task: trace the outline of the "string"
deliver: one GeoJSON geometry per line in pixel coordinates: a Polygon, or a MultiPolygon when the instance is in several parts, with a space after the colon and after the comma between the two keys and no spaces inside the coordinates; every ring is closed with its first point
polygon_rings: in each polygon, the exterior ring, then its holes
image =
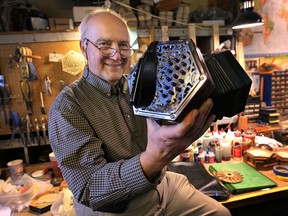
{"type": "MultiPolygon", "coordinates": [[[[186,23],[172,19],[169,19],[162,17],[157,16],[145,11],[131,7],[131,6],[121,2],[119,2],[115,0],[110,0],[113,2],[120,5],[135,11],[151,16],[151,17],[163,20],[172,22],[181,24],[187,26],[190,24],[188,23],[186,23]]],[[[105,1],[105,6],[108,10],[110,9],[110,5],[111,5],[109,0],[107,1],[105,1]]],[[[196,28],[201,29],[210,29],[209,27],[205,27],[197,25],[195,25],[196,28]]]]}

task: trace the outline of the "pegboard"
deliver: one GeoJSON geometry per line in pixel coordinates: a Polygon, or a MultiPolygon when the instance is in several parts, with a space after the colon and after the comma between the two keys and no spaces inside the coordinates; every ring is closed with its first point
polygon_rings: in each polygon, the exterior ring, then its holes
{"type": "MultiPolygon", "coordinates": [[[[50,107],[58,93],[60,92],[63,86],[62,84],[68,84],[81,77],[82,76],[82,72],[75,76],[74,76],[63,71],[61,62],[49,62],[49,53],[63,54],[64,55],[72,50],[80,53],[79,41],[67,41],[63,42],[53,42],[31,43],[23,44],[24,47],[30,48],[35,56],[40,56],[42,59],[32,59],[32,62],[36,70],[38,79],[29,81],[32,99],[32,113],[30,116],[31,123],[34,124],[35,117],[40,121],[43,117],[48,123],[48,114],[50,107]],[[51,85],[52,95],[49,95],[46,91],[45,80],[47,76],[51,79],[51,85]],[[40,107],[41,107],[40,92],[43,92],[43,97],[46,113],[42,115],[40,107]]],[[[25,118],[28,113],[25,101],[23,98],[20,86],[20,82],[22,80],[19,64],[11,57],[15,55],[15,51],[20,44],[7,44],[5,45],[0,45],[0,73],[4,75],[5,83],[9,85],[11,93],[12,103],[12,111],[19,113],[21,118],[25,118]]],[[[0,135],[4,135],[11,134],[11,131],[8,125],[4,122],[2,117],[0,115],[0,135]]],[[[7,105],[5,109],[7,115],[9,114],[7,105]]],[[[2,112],[2,107],[0,107],[2,112]]]]}

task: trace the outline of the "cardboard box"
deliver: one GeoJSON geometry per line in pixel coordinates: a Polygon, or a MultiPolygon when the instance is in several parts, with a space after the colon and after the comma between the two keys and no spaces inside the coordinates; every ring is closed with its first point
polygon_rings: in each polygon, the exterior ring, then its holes
{"type": "Polygon", "coordinates": [[[49,211],[51,206],[56,199],[58,195],[59,194],[54,192],[54,191],[51,191],[47,192],[40,194],[33,199],[29,206],[29,208],[30,210],[41,214],[46,212],[49,211]]]}
{"type": "Polygon", "coordinates": [[[91,7],[73,7],[73,14],[74,22],[81,22],[83,18],[97,8],[98,7],[94,7],[90,6],[91,7]]]}
{"type": "Polygon", "coordinates": [[[73,30],[74,28],[74,24],[72,19],[64,18],[49,18],[49,22],[50,30],[73,30]]]}

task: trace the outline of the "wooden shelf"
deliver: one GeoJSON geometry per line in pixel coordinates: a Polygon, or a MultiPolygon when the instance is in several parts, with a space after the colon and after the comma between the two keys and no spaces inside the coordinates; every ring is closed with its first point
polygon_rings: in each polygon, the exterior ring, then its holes
{"type": "Polygon", "coordinates": [[[80,38],[80,33],[77,31],[61,31],[63,32],[55,31],[33,31],[29,32],[24,31],[22,32],[4,32],[0,34],[0,44],[23,44],[28,43],[49,42],[55,42],[68,41],[72,41],[79,40],[80,38]]]}
{"type": "MultiPolygon", "coordinates": [[[[48,42],[71,41],[80,40],[80,33],[76,30],[71,31],[32,31],[10,32],[0,32],[0,44],[22,44],[27,43],[48,42]]],[[[168,27],[168,31],[169,37],[177,37],[184,38],[190,37],[191,32],[188,27],[168,27]]],[[[212,26],[207,26],[195,24],[191,24],[195,27],[196,37],[200,37],[211,36],[215,35],[215,28],[212,28],[212,26]]],[[[233,34],[232,28],[228,26],[219,26],[219,31],[216,32],[221,36],[227,36],[233,34]]],[[[151,28],[137,28],[138,37],[150,37],[151,28]]],[[[155,40],[161,40],[162,36],[162,29],[159,27],[153,29],[154,36],[155,40]]]]}

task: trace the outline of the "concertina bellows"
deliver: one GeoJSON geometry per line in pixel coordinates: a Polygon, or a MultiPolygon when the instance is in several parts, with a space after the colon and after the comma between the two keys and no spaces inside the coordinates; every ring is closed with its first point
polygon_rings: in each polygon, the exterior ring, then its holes
{"type": "Polygon", "coordinates": [[[252,82],[247,74],[233,55],[229,50],[223,52],[210,54],[203,56],[199,50],[191,39],[185,40],[176,40],[164,42],[155,41],[150,44],[147,50],[139,60],[128,76],[128,84],[131,95],[130,100],[135,114],[144,117],[154,118],[163,123],[175,123],[180,122],[191,109],[199,108],[207,98],[213,99],[213,107],[210,113],[216,115],[216,120],[225,117],[231,117],[243,111],[247,100],[252,82]]]}

